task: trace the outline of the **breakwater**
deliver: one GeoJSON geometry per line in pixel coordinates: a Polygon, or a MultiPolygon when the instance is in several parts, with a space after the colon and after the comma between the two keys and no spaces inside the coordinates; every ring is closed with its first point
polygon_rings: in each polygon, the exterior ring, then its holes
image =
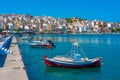
{"type": "Polygon", "coordinates": [[[28,80],[27,74],[25,69],[24,64],[22,60],[21,55],[19,51],[18,45],[16,44],[17,42],[15,37],[13,37],[12,42],[10,46],[10,50],[12,51],[12,54],[8,54],[6,57],[5,62],[3,66],[4,67],[0,67],[0,80],[28,80]]]}

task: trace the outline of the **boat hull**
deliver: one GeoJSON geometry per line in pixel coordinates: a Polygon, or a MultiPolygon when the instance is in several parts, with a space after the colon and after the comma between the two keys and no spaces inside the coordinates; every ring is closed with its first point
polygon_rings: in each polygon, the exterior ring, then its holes
{"type": "Polygon", "coordinates": [[[83,68],[96,67],[100,67],[101,63],[101,58],[96,59],[96,61],[95,61],[91,62],[93,61],[89,62],[87,62],[80,64],[82,63],[62,63],[58,61],[53,61],[48,59],[47,56],[44,56],[44,63],[48,66],[58,67],[65,68],[83,68]]]}
{"type": "Polygon", "coordinates": [[[45,44],[33,43],[29,43],[30,46],[35,47],[44,47],[51,48],[52,47],[51,44],[45,44]]]}

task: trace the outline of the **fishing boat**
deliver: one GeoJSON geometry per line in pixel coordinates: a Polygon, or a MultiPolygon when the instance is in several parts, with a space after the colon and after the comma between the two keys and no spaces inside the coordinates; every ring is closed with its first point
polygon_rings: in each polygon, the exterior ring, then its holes
{"type": "Polygon", "coordinates": [[[30,46],[35,47],[45,47],[50,48],[55,47],[54,43],[50,40],[43,41],[41,40],[39,41],[33,41],[28,43],[30,46]]]}
{"type": "Polygon", "coordinates": [[[44,63],[48,66],[58,67],[67,68],[83,68],[96,67],[100,67],[101,65],[101,57],[97,57],[97,58],[90,59],[87,57],[86,56],[85,52],[83,50],[76,41],[74,44],[73,42],[72,49],[72,50],[64,56],[56,56],[52,58],[48,58],[47,56],[44,56],[44,63]]]}

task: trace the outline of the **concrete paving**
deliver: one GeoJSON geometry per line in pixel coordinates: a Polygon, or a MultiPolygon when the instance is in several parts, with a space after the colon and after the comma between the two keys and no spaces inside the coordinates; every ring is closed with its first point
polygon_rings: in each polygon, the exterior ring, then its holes
{"type": "MultiPolygon", "coordinates": [[[[0,68],[0,80],[28,80],[28,78],[25,68],[24,64],[22,60],[22,58],[20,54],[21,54],[19,51],[18,45],[16,44],[11,44],[10,49],[10,50],[14,52],[12,54],[8,54],[6,58],[6,60],[4,66],[0,68]]],[[[17,42],[15,36],[12,41],[12,43],[16,43],[17,42]]]]}

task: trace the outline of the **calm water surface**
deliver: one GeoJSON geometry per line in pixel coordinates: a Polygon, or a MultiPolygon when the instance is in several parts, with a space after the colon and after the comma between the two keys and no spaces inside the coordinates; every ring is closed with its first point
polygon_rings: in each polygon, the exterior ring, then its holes
{"type": "Polygon", "coordinates": [[[46,39],[50,39],[55,42],[56,48],[51,49],[43,48],[38,48],[30,47],[27,43],[29,42],[26,40],[22,40],[22,37],[18,38],[19,46],[22,56],[27,72],[29,79],[30,80],[120,80],[120,41],[120,34],[85,34],[81,35],[65,34],[43,34],[45,35],[40,35],[34,36],[34,40],[38,40],[42,38],[46,39]],[[53,57],[57,55],[65,55],[71,48],[72,42],[74,41],[78,41],[81,45],[81,46],[85,51],[88,57],[90,58],[99,57],[97,56],[103,57],[102,61],[103,65],[99,68],[93,68],[75,69],[58,68],[54,67],[48,67],[44,64],[43,60],[43,56],[46,55],[49,57],[53,57]]]}

